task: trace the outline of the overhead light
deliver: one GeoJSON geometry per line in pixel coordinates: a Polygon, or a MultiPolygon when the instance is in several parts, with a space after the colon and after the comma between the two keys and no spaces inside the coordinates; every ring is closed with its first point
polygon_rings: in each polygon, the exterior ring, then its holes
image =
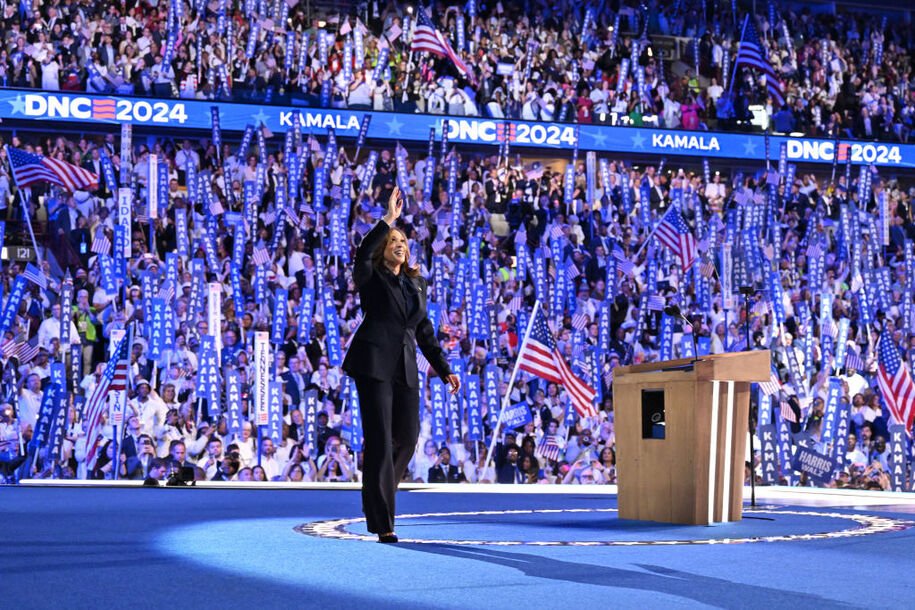
{"type": "Polygon", "coordinates": [[[614,30],[614,29],[613,25],[609,25],[611,26],[608,26],[608,31],[612,33],[614,30]]]}
{"type": "Polygon", "coordinates": [[[414,10],[412,6],[407,6],[406,11],[407,9],[407,13],[412,15],[413,11],[414,10]]]}

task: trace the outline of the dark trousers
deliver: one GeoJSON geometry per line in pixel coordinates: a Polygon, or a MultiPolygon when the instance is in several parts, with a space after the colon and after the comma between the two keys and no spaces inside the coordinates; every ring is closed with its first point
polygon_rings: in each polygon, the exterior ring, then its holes
{"type": "Polygon", "coordinates": [[[407,387],[402,362],[394,379],[381,381],[365,377],[355,377],[363,423],[364,445],[362,499],[369,533],[383,534],[394,531],[395,497],[398,484],[405,472],[413,455],[419,432],[419,389],[407,387]]]}

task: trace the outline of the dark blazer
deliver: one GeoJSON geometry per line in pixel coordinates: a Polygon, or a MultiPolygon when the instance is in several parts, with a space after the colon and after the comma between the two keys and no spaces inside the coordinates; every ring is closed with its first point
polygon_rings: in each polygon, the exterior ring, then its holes
{"type": "Polygon", "coordinates": [[[428,483],[459,483],[466,480],[464,474],[460,471],[456,465],[450,464],[447,467],[441,464],[429,468],[428,473],[428,483]]]}
{"type": "Polygon", "coordinates": [[[433,327],[427,316],[426,307],[427,286],[425,280],[420,277],[410,279],[418,295],[419,306],[411,316],[407,316],[407,306],[397,277],[385,270],[376,269],[372,263],[371,256],[376,247],[385,241],[391,228],[381,219],[364,237],[356,253],[353,274],[354,281],[359,291],[364,318],[351,343],[343,364],[343,369],[352,376],[362,376],[384,381],[393,379],[402,353],[405,367],[406,380],[410,388],[418,387],[418,374],[416,364],[416,348],[418,344],[429,363],[443,380],[452,373],[444,353],[437,341],[433,327]]]}
{"type": "Polygon", "coordinates": [[[133,456],[128,457],[125,465],[128,479],[135,480],[144,480],[148,473],[149,467],[156,456],[149,456],[145,465],[138,454],[133,456]]]}
{"type": "Polygon", "coordinates": [[[125,435],[120,448],[121,452],[125,454],[128,458],[137,456],[139,451],[137,450],[139,449],[133,437],[129,435],[125,435]]]}
{"type": "Polygon", "coordinates": [[[290,370],[282,374],[282,378],[285,383],[284,390],[290,397],[292,404],[291,408],[298,408],[302,399],[306,386],[308,385],[310,376],[305,373],[301,373],[302,385],[298,384],[294,375],[290,370]]]}

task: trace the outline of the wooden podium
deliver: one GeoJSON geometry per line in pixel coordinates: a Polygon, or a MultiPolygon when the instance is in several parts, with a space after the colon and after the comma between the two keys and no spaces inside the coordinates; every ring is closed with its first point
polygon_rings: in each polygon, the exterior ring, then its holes
{"type": "Polygon", "coordinates": [[[750,382],[768,381],[770,377],[770,354],[767,350],[707,356],[615,368],[613,384],[618,485],[619,518],[681,524],[707,525],[741,520],[748,420],[750,382]]]}

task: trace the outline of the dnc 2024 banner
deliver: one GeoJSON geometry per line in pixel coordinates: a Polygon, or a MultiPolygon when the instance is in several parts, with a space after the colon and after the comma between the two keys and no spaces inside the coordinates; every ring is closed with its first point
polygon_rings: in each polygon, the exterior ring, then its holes
{"type": "MultiPolygon", "coordinates": [[[[243,131],[246,125],[264,124],[270,131],[282,133],[292,128],[297,114],[303,131],[319,135],[333,129],[338,135],[357,137],[363,116],[373,114],[367,137],[408,142],[427,142],[432,128],[439,137],[445,128],[449,142],[478,145],[499,144],[508,138],[512,145],[529,148],[572,149],[578,144],[579,149],[619,153],[671,155],[757,160],[765,160],[765,137],[758,134],[704,132],[596,125],[574,125],[469,117],[446,117],[433,115],[255,105],[174,99],[127,98],[58,92],[0,90],[0,119],[106,123],[168,128],[177,134],[181,129],[211,129],[211,106],[219,106],[222,131],[243,131]]],[[[915,168],[915,146],[890,143],[843,141],[772,136],[770,140],[770,154],[776,157],[783,141],[787,146],[787,160],[793,162],[832,163],[837,153],[841,163],[850,155],[852,163],[888,167],[915,168]]]]}

